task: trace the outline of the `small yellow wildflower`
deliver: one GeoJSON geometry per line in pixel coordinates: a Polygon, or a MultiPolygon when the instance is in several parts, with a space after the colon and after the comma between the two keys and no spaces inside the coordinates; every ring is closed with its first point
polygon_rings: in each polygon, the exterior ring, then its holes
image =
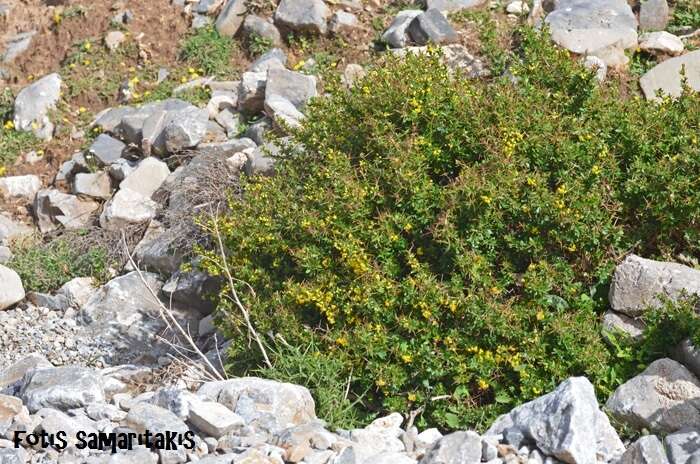
{"type": "Polygon", "coordinates": [[[528,177],[527,179],[527,183],[530,187],[534,187],[538,184],[537,183],[536,179],[532,178],[533,177],[528,177]]]}
{"type": "Polygon", "coordinates": [[[375,382],[378,387],[381,387],[386,386],[386,381],[384,379],[380,378],[379,380],[378,378],[376,382],[375,382]]]}
{"type": "Polygon", "coordinates": [[[184,75],[181,79],[181,83],[186,83],[187,81],[187,79],[184,75]]]}
{"type": "Polygon", "coordinates": [[[478,382],[478,386],[481,390],[485,390],[488,389],[489,385],[487,381],[483,379],[479,379],[478,382]]]}
{"type": "Polygon", "coordinates": [[[76,65],[75,63],[70,63],[69,65],[69,69],[75,69],[76,65]]]}
{"type": "Polygon", "coordinates": [[[591,169],[591,173],[594,175],[599,175],[601,172],[601,168],[596,164],[597,165],[593,165],[591,169]]]}
{"type": "Polygon", "coordinates": [[[412,362],[413,360],[413,359],[412,355],[406,354],[405,354],[401,356],[402,361],[407,364],[412,362]]]}
{"type": "Polygon", "coordinates": [[[0,166],[0,176],[1,176],[5,175],[6,171],[6,167],[4,166],[0,166]]]}
{"type": "Polygon", "coordinates": [[[564,184],[561,184],[557,189],[557,193],[561,195],[567,194],[568,190],[564,184]]]}
{"type": "Polygon", "coordinates": [[[545,317],[545,313],[541,310],[536,313],[536,318],[538,321],[542,321],[545,317]]]}
{"type": "Polygon", "coordinates": [[[6,123],[5,121],[4,128],[7,130],[11,130],[15,128],[13,121],[9,120],[6,123]]]}
{"type": "Polygon", "coordinates": [[[412,402],[415,402],[417,399],[417,395],[413,393],[409,393],[407,396],[408,400],[412,402]]]}
{"type": "Polygon", "coordinates": [[[90,51],[90,50],[92,46],[90,42],[86,40],[83,45],[83,49],[86,51],[90,51]]]}
{"type": "Polygon", "coordinates": [[[91,64],[91,60],[87,59],[83,61],[83,63],[86,67],[87,66],[91,64]]]}
{"type": "Polygon", "coordinates": [[[490,196],[484,195],[482,197],[481,195],[481,200],[488,205],[491,205],[492,201],[492,199],[490,196]]]}
{"type": "Polygon", "coordinates": [[[348,346],[349,343],[347,338],[342,336],[336,339],[336,343],[341,346],[345,347],[348,346]]]}
{"type": "Polygon", "coordinates": [[[78,110],[78,113],[81,114],[85,113],[88,110],[84,107],[80,107],[78,110]]]}

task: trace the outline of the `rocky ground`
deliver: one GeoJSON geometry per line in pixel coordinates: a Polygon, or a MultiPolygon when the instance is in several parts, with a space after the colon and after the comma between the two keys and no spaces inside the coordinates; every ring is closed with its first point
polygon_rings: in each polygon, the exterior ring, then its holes
{"type": "MultiPolygon", "coordinates": [[[[307,102],[323,93],[318,59],[286,40],[288,32],[316,37],[321,48],[340,38],[350,44],[340,52],[345,86],[364,74],[363,62],[378,51],[373,39],[381,39],[393,53],[422,53],[429,42],[442,46],[447,64],[476,78],[490,75],[489,64],[470,47],[474,24],[457,25],[453,15],[463,10],[495,10],[506,21],[549,25],[553,40],[598,70],[599,80],[630,65],[625,50],[641,49],[658,61],[638,80],[645,97],[656,100],[658,91],[675,96],[681,92],[680,69],[685,68],[688,86],[700,91],[700,51],[685,51],[697,39],[692,30],[676,36],[665,31],[670,12],[666,0],[649,0],[634,8],[622,0],[560,1],[553,6],[517,1],[490,4],[477,0],[428,0],[426,8],[400,9],[379,2],[283,0],[277,4],[252,4],[243,0],[157,1],[94,1],[84,6],[72,1],[0,0],[0,40],[4,45],[0,78],[17,93],[7,130],[34,133],[51,156],[27,151],[0,180],[0,263],[11,259],[11,243],[22,236],[74,230],[97,230],[115,237],[115,244],[134,256],[102,287],[87,278],[73,279],[51,295],[26,291],[16,271],[0,264],[0,366],[0,462],[73,463],[283,463],[334,464],[593,463],[597,462],[686,464],[700,461],[700,354],[689,340],[679,347],[676,360],[661,359],[618,389],[605,404],[616,425],[648,433],[637,441],[624,443],[599,405],[591,384],[584,378],[569,378],[554,391],[499,418],[483,435],[470,430],[444,435],[435,429],[417,431],[410,418],[395,414],[378,419],[364,429],[331,431],[316,417],[312,395],[303,387],[254,378],[219,380],[225,340],[215,331],[207,295],[221,283],[199,272],[180,270],[190,259],[183,237],[196,241],[193,217],[223,204],[227,192],[236,189],[239,173],[274,175],[274,154],[286,138],[269,138],[301,123],[307,102]],[[269,49],[255,58],[241,53],[230,58],[236,73],[227,80],[187,70],[165,97],[144,104],[140,70],[157,70],[156,81],[177,73],[166,66],[179,58],[172,38],[211,24],[223,35],[264,40],[269,49]],[[88,66],[91,47],[121,51],[130,44],[137,47],[118,67],[129,77],[106,96],[75,92],[76,67],[88,66]],[[152,450],[142,446],[112,454],[105,444],[98,449],[79,449],[81,432],[138,433],[191,432],[192,449],[152,450]],[[55,433],[66,432],[66,446],[13,445],[14,432],[55,433]],[[196,89],[208,89],[203,103],[183,96],[196,89]],[[83,54],[73,67],[65,61],[77,44],[83,54]],[[190,335],[190,341],[174,327],[175,321],[190,335]]],[[[655,262],[631,255],[617,267],[605,326],[638,336],[644,308],[687,294],[700,294],[700,272],[680,264],[655,262]]]]}

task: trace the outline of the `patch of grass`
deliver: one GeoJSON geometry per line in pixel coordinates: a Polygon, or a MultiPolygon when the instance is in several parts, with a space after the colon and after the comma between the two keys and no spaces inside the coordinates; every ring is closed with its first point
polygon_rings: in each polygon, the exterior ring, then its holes
{"type": "Polygon", "coordinates": [[[79,241],[60,237],[45,243],[38,238],[30,238],[18,241],[12,245],[13,257],[8,266],[16,271],[20,276],[26,290],[46,293],[54,291],[70,280],[76,277],[92,277],[98,285],[109,280],[109,262],[107,250],[98,245],[80,246],[79,241]]]}
{"type": "Polygon", "coordinates": [[[8,166],[15,162],[18,157],[24,153],[30,150],[39,148],[43,143],[30,132],[22,132],[14,130],[14,125],[12,121],[14,103],[14,97],[9,89],[4,89],[0,96],[0,176],[4,175],[8,166]]]}
{"type": "Polygon", "coordinates": [[[640,51],[639,53],[634,53],[631,59],[629,70],[632,75],[639,77],[643,75],[655,66],[657,62],[653,55],[640,51]]]}
{"type": "Polygon", "coordinates": [[[679,0],[674,7],[672,16],[668,28],[670,32],[675,33],[687,28],[696,29],[700,28],[700,0],[679,0]]]}
{"type": "Polygon", "coordinates": [[[206,75],[211,75],[219,77],[225,76],[231,72],[229,64],[235,45],[233,39],[229,37],[221,36],[214,26],[207,26],[196,31],[196,32],[185,39],[182,45],[180,54],[183,61],[194,68],[201,68],[206,75]]]}

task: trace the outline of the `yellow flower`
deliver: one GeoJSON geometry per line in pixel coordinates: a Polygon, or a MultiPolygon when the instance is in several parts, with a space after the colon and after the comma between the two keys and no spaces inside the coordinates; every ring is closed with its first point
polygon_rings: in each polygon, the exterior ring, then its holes
{"type": "Polygon", "coordinates": [[[345,347],[348,346],[348,342],[349,343],[346,337],[341,337],[343,336],[336,338],[336,343],[341,346],[345,347]]]}
{"type": "Polygon", "coordinates": [[[1,176],[5,175],[6,171],[6,167],[4,166],[0,166],[0,176],[1,176]]]}
{"type": "Polygon", "coordinates": [[[380,378],[375,382],[377,386],[382,387],[386,385],[386,381],[384,379],[380,378]]]}
{"type": "Polygon", "coordinates": [[[78,110],[78,113],[81,114],[85,113],[88,110],[84,107],[80,107],[78,110]]]}
{"type": "Polygon", "coordinates": [[[186,83],[187,81],[187,79],[184,75],[181,79],[182,84],[183,83],[186,83]]]}
{"type": "Polygon", "coordinates": [[[69,66],[70,69],[74,69],[76,66],[76,64],[74,63],[70,63],[69,66]]]}
{"type": "Polygon", "coordinates": [[[599,175],[601,172],[601,168],[596,164],[597,165],[593,165],[593,166],[591,169],[591,173],[594,175],[599,175]]]}
{"type": "Polygon", "coordinates": [[[528,177],[527,180],[527,184],[532,187],[536,186],[537,184],[537,183],[536,179],[532,178],[533,177],[528,177]]]}
{"type": "Polygon", "coordinates": [[[89,41],[85,41],[83,45],[83,49],[86,51],[89,51],[91,48],[91,43],[89,41]]]}
{"type": "Polygon", "coordinates": [[[414,402],[417,400],[417,395],[413,393],[409,393],[407,397],[409,401],[414,402]]]}
{"type": "Polygon", "coordinates": [[[91,60],[87,59],[83,61],[83,64],[87,66],[91,64],[91,60]]]}
{"type": "Polygon", "coordinates": [[[481,390],[485,390],[488,389],[489,385],[487,381],[483,379],[479,379],[478,382],[478,386],[481,390]]]}
{"type": "Polygon", "coordinates": [[[566,194],[568,190],[565,185],[561,184],[557,189],[557,193],[561,195],[562,195],[566,194]]]}
{"type": "Polygon", "coordinates": [[[13,121],[9,120],[4,124],[4,128],[7,130],[11,130],[15,128],[13,121]]]}
{"type": "Polygon", "coordinates": [[[536,313],[536,318],[538,321],[542,321],[545,317],[545,313],[541,310],[536,313]]]}
{"type": "Polygon", "coordinates": [[[566,248],[569,252],[574,252],[578,249],[577,248],[576,244],[572,244],[566,248]]]}
{"type": "Polygon", "coordinates": [[[411,355],[407,354],[405,354],[401,356],[401,358],[404,363],[411,363],[413,359],[411,355]]]}
{"type": "Polygon", "coordinates": [[[493,202],[492,201],[491,197],[484,195],[485,196],[481,196],[481,200],[488,205],[489,205],[493,202]]]}

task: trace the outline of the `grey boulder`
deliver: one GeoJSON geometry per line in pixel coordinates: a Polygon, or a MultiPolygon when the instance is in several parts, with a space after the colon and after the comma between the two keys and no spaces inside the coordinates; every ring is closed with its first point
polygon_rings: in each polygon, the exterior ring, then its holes
{"type": "Polygon", "coordinates": [[[92,173],[79,173],[75,175],[73,183],[73,191],[76,195],[80,195],[98,199],[106,200],[110,198],[112,190],[110,177],[109,174],[103,171],[92,173]]]}
{"type": "Polygon", "coordinates": [[[310,99],[317,96],[316,81],[315,77],[284,69],[270,69],[267,74],[267,80],[265,92],[265,102],[272,98],[281,98],[287,100],[299,110],[302,110],[310,99]]]}
{"type": "Polygon", "coordinates": [[[700,431],[690,428],[686,428],[678,432],[665,436],[664,443],[667,451],[670,464],[696,464],[700,458],[700,431]]]}
{"type": "Polygon", "coordinates": [[[640,4],[639,21],[640,30],[663,31],[667,26],[669,18],[669,6],[666,0],[642,0],[640,4]]]}
{"type": "Polygon", "coordinates": [[[58,74],[54,73],[43,77],[20,91],[15,100],[14,107],[14,124],[16,129],[22,131],[32,131],[36,132],[46,128],[53,132],[53,126],[48,118],[48,112],[55,108],[60,96],[62,81],[58,74]]]}
{"type": "MultiPolygon", "coordinates": [[[[605,414],[599,408],[592,384],[585,377],[575,377],[567,380],[561,384],[552,392],[516,408],[509,413],[498,418],[485,435],[507,435],[520,436],[523,440],[534,444],[546,455],[555,457],[561,461],[570,464],[594,463],[599,458],[606,462],[619,457],[624,451],[624,446],[605,414]]],[[[509,443],[518,448],[521,443],[509,443]]]]}
{"type": "Polygon", "coordinates": [[[651,100],[655,101],[660,100],[656,93],[661,93],[662,96],[667,95],[673,97],[679,97],[682,92],[682,71],[685,70],[685,75],[689,88],[696,91],[700,90],[700,50],[696,50],[683,55],[665,61],[657,65],[646,73],[640,79],[640,85],[647,100],[651,100]]]}
{"type": "Polygon", "coordinates": [[[140,162],[136,168],[121,182],[120,189],[127,189],[140,194],[145,197],[151,197],[161,186],[170,175],[170,171],[166,163],[153,157],[148,157],[140,162]]]}
{"type": "Polygon", "coordinates": [[[561,0],[556,3],[556,8],[544,19],[550,29],[552,38],[554,42],[572,52],[583,55],[595,55],[602,59],[609,65],[615,65],[619,63],[609,61],[609,50],[623,50],[637,47],[637,20],[631,8],[625,0],[561,0]]]}
{"type": "Polygon", "coordinates": [[[99,166],[104,166],[109,165],[117,161],[121,158],[126,146],[124,143],[117,139],[106,134],[100,134],[88,149],[88,156],[92,156],[99,166]]]}
{"type": "Polygon", "coordinates": [[[425,45],[429,43],[440,44],[446,44],[458,42],[458,35],[440,11],[434,8],[428,10],[414,18],[408,27],[407,31],[413,42],[419,45],[425,45]]]}
{"type": "Polygon", "coordinates": [[[200,143],[206,134],[209,117],[207,109],[200,109],[191,105],[190,107],[172,112],[171,116],[171,121],[166,125],[164,130],[165,140],[165,146],[168,152],[173,153],[183,149],[195,147],[200,143]]]}
{"type": "Polygon", "coordinates": [[[120,189],[105,205],[99,220],[101,227],[107,230],[120,230],[136,224],[140,224],[149,221],[155,217],[157,210],[157,204],[148,197],[129,189],[120,189]]]}
{"type": "Polygon", "coordinates": [[[700,295],[700,271],[675,263],[654,261],[630,254],[623,262],[616,267],[609,292],[609,298],[612,309],[616,311],[633,317],[642,315],[647,309],[661,307],[664,297],[676,301],[684,296],[700,295]]]}
{"type": "Polygon", "coordinates": [[[70,409],[81,408],[93,403],[100,403],[105,401],[102,376],[92,370],[80,367],[62,367],[56,368],[37,369],[29,372],[25,378],[24,385],[20,392],[20,396],[30,412],[34,413],[43,408],[51,408],[66,411],[70,409]]]}
{"type": "Polygon", "coordinates": [[[686,339],[679,344],[674,351],[673,358],[682,364],[692,372],[696,377],[700,378],[700,350],[690,339],[686,339]]]}
{"type": "Polygon", "coordinates": [[[651,363],[645,371],[620,386],[607,401],[606,407],[616,419],[633,428],[640,430],[645,428],[655,432],[672,433],[686,427],[700,427],[700,381],[682,365],[670,359],[664,358],[651,363]]]}
{"type": "Polygon", "coordinates": [[[243,22],[242,29],[243,36],[249,41],[255,40],[257,38],[261,38],[268,41],[274,46],[281,46],[282,42],[281,35],[276,26],[260,16],[254,15],[248,15],[243,22]]]}
{"type": "Polygon", "coordinates": [[[481,438],[477,433],[469,431],[465,432],[460,431],[445,436],[441,438],[427,451],[420,464],[477,464],[481,462],[482,454],[482,447],[481,438]]]}
{"type": "Polygon", "coordinates": [[[383,34],[381,38],[383,42],[387,43],[391,48],[402,48],[406,46],[409,38],[408,37],[407,30],[409,26],[415,18],[423,13],[421,10],[403,10],[396,15],[387,29],[383,34]]]}
{"type": "Polygon", "coordinates": [[[315,421],[315,403],[310,393],[306,388],[296,385],[257,378],[247,377],[223,381],[209,382],[201,386],[196,394],[204,400],[215,401],[224,405],[243,418],[246,424],[257,423],[266,423],[278,430],[289,427],[315,421]]]}
{"type": "Polygon", "coordinates": [[[85,227],[91,222],[93,213],[99,209],[99,203],[88,199],[82,199],[76,196],[63,193],[55,189],[50,189],[46,190],[40,190],[35,197],[34,206],[34,212],[36,216],[39,229],[43,232],[48,232],[57,229],[60,224],[67,229],[80,229],[85,227]]]}
{"type": "Polygon", "coordinates": [[[275,24],[282,28],[296,32],[301,32],[324,35],[327,31],[327,21],[330,14],[330,10],[322,0],[281,0],[276,10],[274,17],[275,24]]]}
{"type": "Polygon", "coordinates": [[[39,177],[35,175],[23,175],[21,176],[12,176],[0,177],[0,197],[10,200],[16,200],[20,199],[29,201],[29,202],[33,201],[36,194],[41,188],[41,181],[39,177]]]}
{"type": "Polygon", "coordinates": [[[655,435],[649,435],[641,438],[627,448],[620,461],[620,464],[668,464],[669,462],[662,442],[655,435]]]}
{"type": "Polygon", "coordinates": [[[227,1],[216,20],[215,27],[220,34],[226,36],[234,36],[240,28],[247,10],[246,1],[244,0],[227,0],[227,1]]]}

